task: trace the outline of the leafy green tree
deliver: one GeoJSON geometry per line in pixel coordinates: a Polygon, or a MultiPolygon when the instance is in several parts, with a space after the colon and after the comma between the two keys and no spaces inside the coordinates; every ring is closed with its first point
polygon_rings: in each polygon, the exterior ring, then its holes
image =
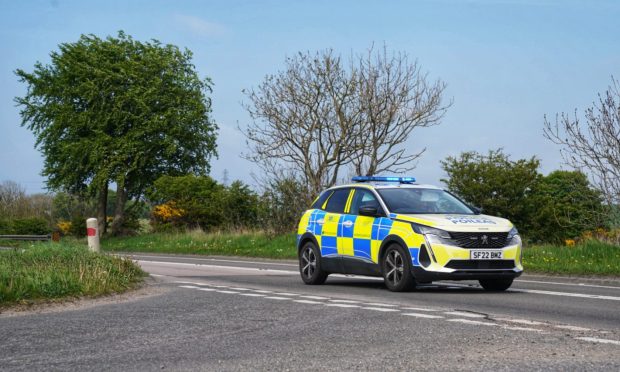
{"type": "Polygon", "coordinates": [[[447,157],[441,164],[448,177],[442,180],[450,191],[455,193],[471,205],[483,208],[485,213],[510,219],[518,227],[526,230],[530,227],[528,198],[541,177],[538,171],[540,162],[535,157],[513,161],[500,149],[489,151],[488,155],[483,155],[476,152],[464,152],[458,157],[447,157]]]}
{"type": "Polygon", "coordinates": [[[200,79],[191,61],[192,52],[155,40],[144,42],[137,41],[121,31],[117,37],[100,38],[93,35],[82,35],[77,42],[60,44],[59,50],[50,53],[51,63],[47,66],[37,61],[31,74],[18,68],[16,74],[27,86],[26,95],[15,99],[21,108],[22,124],[35,133],[37,146],[45,157],[43,175],[48,177],[47,184],[49,188],[79,194],[86,192],[97,197],[97,215],[100,222],[100,232],[105,230],[108,185],[117,184],[114,222],[111,227],[113,234],[119,231],[124,219],[127,200],[139,198],[154,181],[164,174],[177,175],[190,173],[205,174],[209,171],[210,160],[216,153],[216,136],[217,126],[210,117],[211,101],[208,96],[212,85],[209,79],[200,79]]]}
{"type": "Polygon", "coordinates": [[[532,241],[545,242],[562,242],[566,239],[578,238],[585,231],[594,229],[601,226],[606,215],[602,205],[603,200],[601,192],[593,188],[586,175],[578,171],[565,171],[557,170],[542,178],[533,190],[529,204],[531,209],[531,227],[527,237],[532,241]]]}

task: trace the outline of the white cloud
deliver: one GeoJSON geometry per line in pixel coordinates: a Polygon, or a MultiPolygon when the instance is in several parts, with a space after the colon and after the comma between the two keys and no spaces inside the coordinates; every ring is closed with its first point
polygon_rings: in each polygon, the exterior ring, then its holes
{"type": "Polygon", "coordinates": [[[198,17],[194,16],[179,14],[174,15],[175,22],[188,29],[192,32],[200,36],[209,37],[219,37],[224,35],[227,33],[227,29],[222,25],[218,23],[208,21],[198,17]]]}

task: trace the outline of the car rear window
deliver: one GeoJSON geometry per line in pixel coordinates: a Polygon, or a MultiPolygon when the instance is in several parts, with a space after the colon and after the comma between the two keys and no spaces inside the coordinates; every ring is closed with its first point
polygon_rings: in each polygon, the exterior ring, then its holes
{"type": "Polygon", "coordinates": [[[325,190],[327,191],[323,191],[312,205],[310,209],[322,209],[322,206],[324,203],[333,192],[333,190],[325,190]]]}

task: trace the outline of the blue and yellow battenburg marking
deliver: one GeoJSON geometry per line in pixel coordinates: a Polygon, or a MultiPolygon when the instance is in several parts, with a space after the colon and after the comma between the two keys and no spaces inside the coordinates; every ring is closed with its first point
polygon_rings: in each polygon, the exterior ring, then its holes
{"type": "Polygon", "coordinates": [[[410,223],[392,219],[396,216],[378,218],[347,214],[350,208],[354,190],[352,190],[347,201],[344,214],[331,213],[321,210],[310,210],[305,213],[300,221],[298,233],[298,242],[303,234],[309,232],[316,238],[321,251],[321,255],[325,257],[334,256],[351,256],[379,264],[379,250],[383,241],[390,235],[396,235],[405,241],[410,252],[413,266],[420,266],[419,259],[419,250],[424,241],[423,236],[414,232],[410,223]]]}

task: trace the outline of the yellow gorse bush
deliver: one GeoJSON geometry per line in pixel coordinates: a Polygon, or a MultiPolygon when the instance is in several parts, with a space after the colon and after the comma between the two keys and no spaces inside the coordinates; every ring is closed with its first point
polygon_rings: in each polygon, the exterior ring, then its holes
{"type": "Polygon", "coordinates": [[[160,220],[164,222],[168,222],[174,219],[182,217],[186,212],[181,208],[177,207],[175,201],[170,201],[160,205],[156,205],[153,209],[152,213],[156,220],[160,220]]]}
{"type": "Polygon", "coordinates": [[[62,220],[57,223],[58,230],[59,229],[63,235],[67,235],[72,225],[71,222],[62,220]]]}

